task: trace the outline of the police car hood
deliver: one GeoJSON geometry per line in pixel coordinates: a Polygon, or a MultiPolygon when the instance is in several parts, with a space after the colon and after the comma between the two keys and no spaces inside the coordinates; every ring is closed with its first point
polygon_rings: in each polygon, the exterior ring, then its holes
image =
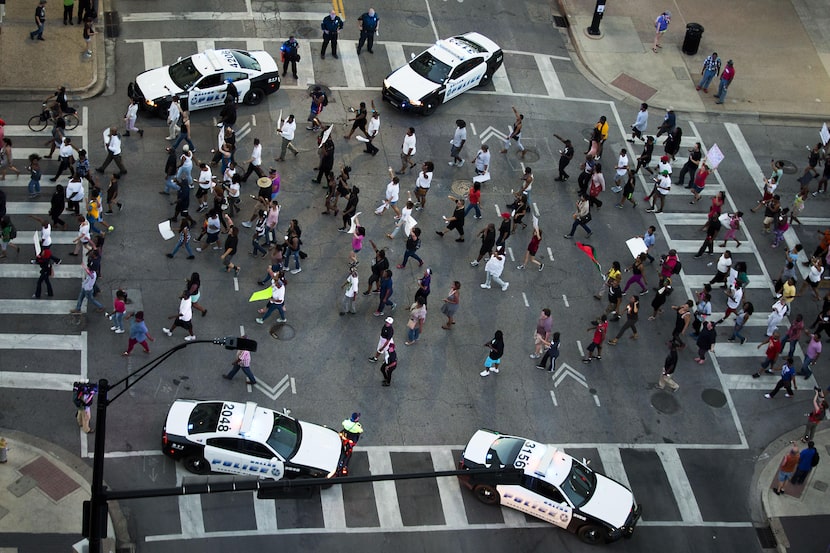
{"type": "Polygon", "coordinates": [[[174,83],[169,74],[169,70],[170,66],[164,66],[143,72],[137,76],[136,83],[141,91],[145,99],[150,100],[154,100],[167,97],[176,94],[182,94],[184,91],[174,83]]]}
{"type": "Polygon", "coordinates": [[[342,442],[337,432],[331,429],[305,422],[297,421],[301,427],[302,437],[300,446],[295,454],[289,461],[294,464],[312,467],[331,472],[336,469],[342,449],[342,442]]]}
{"type": "Polygon", "coordinates": [[[416,73],[408,64],[401,67],[388,76],[386,80],[390,87],[394,88],[412,100],[420,100],[430,93],[438,89],[440,85],[433,82],[416,73]]]}
{"type": "Polygon", "coordinates": [[[588,502],[579,507],[581,511],[618,528],[625,524],[633,505],[633,493],[621,484],[599,473],[595,473],[596,479],[596,487],[592,496],[588,502]]]}

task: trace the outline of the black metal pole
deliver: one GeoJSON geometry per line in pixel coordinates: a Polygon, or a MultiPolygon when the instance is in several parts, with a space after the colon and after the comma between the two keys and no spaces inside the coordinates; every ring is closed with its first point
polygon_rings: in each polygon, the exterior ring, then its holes
{"type": "Polygon", "coordinates": [[[589,35],[596,36],[600,34],[599,26],[604,13],[605,8],[606,0],[597,0],[592,20],[590,27],[588,27],[587,32],[589,35]]]}
{"type": "Polygon", "coordinates": [[[107,379],[101,379],[98,383],[98,398],[96,416],[92,482],[88,516],[89,546],[89,553],[101,553],[101,540],[105,536],[108,510],[103,481],[104,469],[106,422],[107,418],[108,396],[109,385],[107,379]]]}

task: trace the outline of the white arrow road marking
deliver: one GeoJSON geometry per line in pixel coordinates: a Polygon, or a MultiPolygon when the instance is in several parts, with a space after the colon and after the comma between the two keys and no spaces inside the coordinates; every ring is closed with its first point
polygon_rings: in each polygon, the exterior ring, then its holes
{"type": "Polygon", "coordinates": [[[256,387],[272,400],[275,400],[283,394],[287,389],[292,388],[292,393],[296,393],[295,389],[292,387],[289,375],[285,375],[276,386],[271,387],[261,379],[257,379],[256,387]]]}
{"type": "Polygon", "coordinates": [[[488,126],[480,135],[480,140],[482,144],[486,142],[490,137],[494,136],[498,137],[502,141],[507,140],[507,135],[506,135],[492,126],[488,126]]]}
{"type": "Polygon", "coordinates": [[[588,386],[585,377],[580,373],[565,363],[563,363],[560,369],[559,374],[554,381],[555,388],[561,384],[563,380],[569,376],[571,377],[588,390],[588,386]]]}

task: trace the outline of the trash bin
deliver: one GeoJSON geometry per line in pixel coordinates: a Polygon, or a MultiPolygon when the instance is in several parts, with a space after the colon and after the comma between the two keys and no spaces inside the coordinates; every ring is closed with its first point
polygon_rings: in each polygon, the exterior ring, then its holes
{"type": "Polygon", "coordinates": [[[697,23],[689,23],[686,27],[686,32],[682,48],[682,52],[688,55],[693,55],[697,54],[699,47],[702,35],[704,31],[704,27],[697,23]]]}

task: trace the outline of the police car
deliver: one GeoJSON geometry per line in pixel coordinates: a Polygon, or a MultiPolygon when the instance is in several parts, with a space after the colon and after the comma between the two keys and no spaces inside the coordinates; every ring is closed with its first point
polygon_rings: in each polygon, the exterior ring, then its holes
{"type": "Polygon", "coordinates": [[[485,504],[500,504],[526,513],[577,534],[585,543],[594,544],[614,541],[622,537],[630,537],[641,514],[641,507],[635,502],[632,492],[620,483],[594,471],[558,448],[519,437],[500,434],[490,430],[483,429],[476,432],[465,448],[459,463],[459,469],[472,469],[513,467],[524,471],[519,485],[507,477],[480,475],[459,476],[462,482],[485,504]]]}
{"type": "Polygon", "coordinates": [[[497,44],[479,33],[473,32],[438,41],[434,45],[413,59],[406,65],[394,71],[384,79],[382,92],[383,98],[399,109],[415,111],[427,115],[433,112],[437,106],[474,87],[486,84],[503,63],[503,52],[497,44]]]}
{"type": "Polygon", "coordinates": [[[265,51],[246,51],[231,49],[205,51],[179,60],[174,64],[148,70],[140,74],[128,85],[128,96],[136,100],[139,106],[165,117],[173,95],[178,95],[183,108],[190,111],[223,105],[227,94],[227,80],[233,82],[242,101],[249,105],[259,104],[266,95],[276,92],[280,86],[279,70],[275,60],[265,51]]]}
{"type": "Polygon", "coordinates": [[[175,460],[181,460],[189,471],[198,474],[207,474],[211,472],[226,473],[278,480],[283,478],[312,477],[328,478],[334,476],[342,449],[342,442],[338,433],[329,428],[297,420],[282,413],[260,407],[254,402],[176,400],[169,410],[162,436],[162,452],[175,460]]]}

